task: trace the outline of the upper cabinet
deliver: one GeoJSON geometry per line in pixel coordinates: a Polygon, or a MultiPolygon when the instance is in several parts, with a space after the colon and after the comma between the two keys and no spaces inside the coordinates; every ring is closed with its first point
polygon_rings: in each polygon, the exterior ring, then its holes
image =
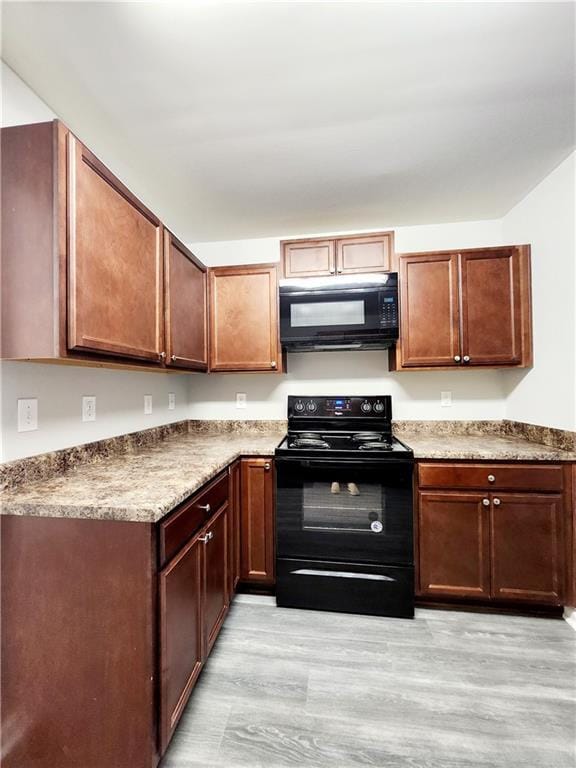
{"type": "Polygon", "coordinates": [[[526,367],[532,364],[531,302],[530,279],[530,246],[503,247],[458,251],[401,255],[399,271],[400,291],[400,341],[390,355],[392,370],[463,366],[501,366],[526,367]]]}
{"type": "Polygon", "coordinates": [[[206,371],[208,366],[207,279],[206,269],[182,243],[165,229],[164,256],[166,341],[167,365],[201,371],[206,371]]]}
{"type": "Polygon", "coordinates": [[[207,291],[205,269],[181,243],[163,229],[161,222],[59,121],[2,129],[2,358],[99,365],[144,366],[157,370],[170,366],[194,370],[207,370],[207,291]]]}
{"type": "Polygon", "coordinates": [[[367,235],[348,236],[343,238],[282,241],[281,245],[282,273],[284,278],[293,278],[389,271],[393,271],[396,267],[394,251],[394,233],[391,231],[367,235]]]}
{"type": "Polygon", "coordinates": [[[282,370],[281,350],[279,340],[278,301],[278,277],[276,265],[256,265],[252,266],[224,267],[209,269],[210,295],[210,371],[261,371],[278,372],[282,370]]]}
{"type": "Polygon", "coordinates": [[[159,361],[164,350],[163,327],[162,234],[161,222],[135,198],[85,146],[69,133],[68,140],[68,207],[68,349],[92,351],[159,361]]]}

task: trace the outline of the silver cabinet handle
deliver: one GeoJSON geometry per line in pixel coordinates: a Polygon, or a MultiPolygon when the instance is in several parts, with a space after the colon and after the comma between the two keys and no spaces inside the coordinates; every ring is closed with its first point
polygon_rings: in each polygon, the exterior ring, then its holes
{"type": "Polygon", "coordinates": [[[167,352],[163,351],[159,354],[160,359],[163,360],[166,358],[166,353],[167,352]]]}
{"type": "Polygon", "coordinates": [[[330,274],[335,274],[335,271],[337,271],[333,268],[330,269],[330,274]]]}
{"type": "Polygon", "coordinates": [[[200,541],[206,544],[213,538],[214,534],[211,532],[207,532],[205,536],[203,536],[199,537],[199,541],[200,541]]]}
{"type": "Polygon", "coordinates": [[[208,513],[211,511],[211,506],[209,503],[205,505],[198,505],[198,508],[208,513]]]}
{"type": "Polygon", "coordinates": [[[501,504],[501,500],[499,498],[495,498],[493,499],[493,503],[495,506],[499,506],[501,504]]]}
{"type": "Polygon", "coordinates": [[[277,367],[277,362],[275,361],[270,362],[271,368],[276,369],[277,367]]]}
{"type": "Polygon", "coordinates": [[[493,474],[489,474],[487,478],[489,483],[494,483],[496,479],[494,475],[493,474]]]}
{"type": "Polygon", "coordinates": [[[271,464],[268,462],[266,462],[264,466],[265,471],[269,471],[271,468],[271,464]]]}
{"type": "Polygon", "coordinates": [[[489,506],[490,502],[488,498],[484,498],[482,501],[482,504],[485,506],[489,506]]]}
{"type": "Polygon", "coordinates": [[[338,274],[342,274],[343,272],[343,270],[342,269],[338,269],[337,272],[338,274]]]}
{"type": "Polygon", "coordinates": [[[466,364],[467,363],[470,361],[470,356],[466,355],[464,355],[463,360],[466,364]]]}
{"type": "Polygon", "coordinates": [[[454,361],[458,363],[461,361],[461,356],[459,355],[455,355],[454,357],[454,361]]]}

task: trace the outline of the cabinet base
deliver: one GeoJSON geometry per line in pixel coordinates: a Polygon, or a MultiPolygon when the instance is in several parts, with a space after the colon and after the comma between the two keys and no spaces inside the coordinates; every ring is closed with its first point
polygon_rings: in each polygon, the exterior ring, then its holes
{"type": "Polygon", "coordinates": [[[556,606],[522,603],[514,603],[499,601],[489,601],[454,599],[447,598],[441,599],[434,597],[416,596],[416,607],[456,611],[482,613],[491,613],[552,618],[563,618],[563,606],[556,606]]]}

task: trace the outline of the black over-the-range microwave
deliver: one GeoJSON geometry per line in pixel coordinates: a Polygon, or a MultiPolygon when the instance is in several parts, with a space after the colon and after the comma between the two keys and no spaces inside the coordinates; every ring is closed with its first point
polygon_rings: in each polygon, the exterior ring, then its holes
{"type": "Polygon", "coordinates": [[[388,348],[398,339],[398,273],[391,273],[353,275],[345,277],[305,278],[299,280],[289,279],[280,282],[280,333],[282,347],[292,351],[318,351],[323,350],[388,348]]]}

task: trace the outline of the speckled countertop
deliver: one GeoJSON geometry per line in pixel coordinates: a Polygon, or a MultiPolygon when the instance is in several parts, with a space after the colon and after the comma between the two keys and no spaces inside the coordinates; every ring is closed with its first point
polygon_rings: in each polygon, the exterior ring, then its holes
{"type": "Polygon", "coordinates": [[[412,448],[416,459],[441,460],[475,460],[498,461],[550,461],[555,462],[576,461],[576,453],[515,437],[485,434],[481,435],[440,435],[420,433],[402,432],[397,435],[399,439],[412,448]]]}
{"type": "Polygon", "coordinates": [[[31,482],[3,491],[0,495],[1,513],[26,516],[65,517],[147,522],[157,522],[239,456],[272,455],[285,433],[278,432],[239,434],[220,433],[182,434],[171,436],[155,445],[121,455],[112,456],[96,463],[78,466],[63,474],[31,482]]]}
{"type": "MultiPolygon", "coordinates": [[[[273,455],[285,432],[286,422],[222,422],[216,431],[210,422],[182,423],[172,426],[159,440],[157,430],[127,436],[133,448],[121,448],[125,452],[106,454],[118,450],[118,438],[61,452],[69,461],[77,455],[87,462],[69,466],[66,470],[21,482],[0,492],[0,512],[5,515],[64,517],[156,523],[239,456],[273,455]],[[144,440],[156,440],[145,445],[144,440]]],[[[548,440],[548,433],[542,428],[515,424],[514,429],[523,429],[526,436],[509,434],[510,424],[495,422],[396,422],[395,434],[413,450],[416,459],[439,460],[456,460],[576,462],[576,450],[567,450],[535,441],[534,437],[540,436],[548,440]]],[[[57,464],[62,457],[58,453],[39,456],[39,463],[32,459],[32,472],[43,471],[44,458],[57,464]]],[[[565,433],[558,438],[568,447],[574,447],[574,433],[565,433]]]]}

